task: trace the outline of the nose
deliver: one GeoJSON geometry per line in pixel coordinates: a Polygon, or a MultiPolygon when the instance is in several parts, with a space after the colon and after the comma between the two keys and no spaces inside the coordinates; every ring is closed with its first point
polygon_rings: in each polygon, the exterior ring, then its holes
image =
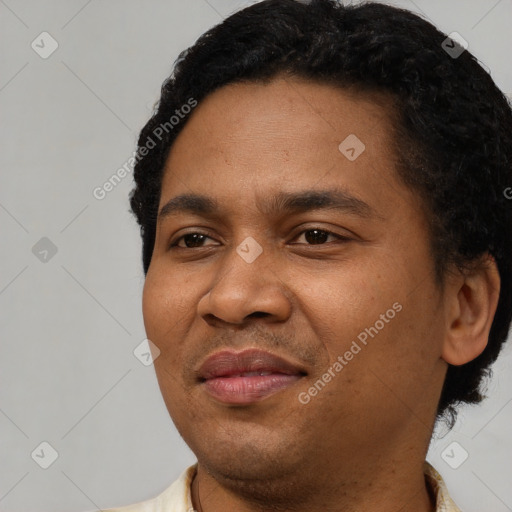
{"type": "Polygon", "coordinates": [[[291,315],[290,291],[280,278],[275,259],[270,251],[263,251],[254,261],[246,260],[234,248],[224,256],[220,269],[216,274],[215,280],[207,294],[202,297],[198,305],[198,313],[207,323],[212,324],[222,322],[232,324],[243,324],[253,318],[265,318],[271,322],[283,322],[291,315]]]}

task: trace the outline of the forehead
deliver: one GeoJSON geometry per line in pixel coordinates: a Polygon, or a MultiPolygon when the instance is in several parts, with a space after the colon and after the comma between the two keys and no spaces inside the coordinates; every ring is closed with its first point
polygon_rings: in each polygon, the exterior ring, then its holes
{"type": "Polygon", "coordinates": [[[404,193],[395,172],[390,106],[391,102],[384,96],[365,96],[329,85],[284,77],[279,77],[267,83],[242,83],[225,86],[206,97],[195,109],[175,141],[165,165],[160,202],[160,207],[178,194],[198,193],[229,201],[234,199],[249,200],[249,196],[263,196],[270,192],[312,189],[343,188],[357,197],[365,196],[371,200],[391,200],[390,194],[404,193]]]}

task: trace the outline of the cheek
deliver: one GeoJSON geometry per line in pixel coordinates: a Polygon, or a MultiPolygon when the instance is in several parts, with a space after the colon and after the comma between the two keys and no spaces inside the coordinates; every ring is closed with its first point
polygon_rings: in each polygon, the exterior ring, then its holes
{"type": "Polygon", "coordinates": [[[144,323],[147,335],[152,341],[156,342],[156,335],[161,329],[161,324],[165,318],[163,314],[165,307],[164,305],[167,300],[165,287],[158,285],[158,281],[153,276],[150,269],[147,275],[143,289],[142,300],[142,307],[144,323]]]}
{"type": "Polygon", "coordinates": [[[407,369],[422,367],[427,371],[429,365],[433,365],[438,357],[436,345],[431,336],[437,336],[438,329],[433,324],[437,314],[435,292],[431,282],[424,282],[414,293],[410,292],[417,284],[406,267],[392,267],[397,270],[391,274],[389,262],[381,259],[381,264],[371,263],[349,266],[327,276],[303,277],[295,289],[301,308],[317,338],[321,341],[325,352],[332,363],[340,356],[348,360],[346,375],[359,382],[372,376],[367,375],[370,370],[378,374],[391,369],[390,381],[406,377],[407,369]]]}
{"type": "Polygon", "coordinates": [[[187,286],[178,280],[170,272],[163,272],[150,267],[145,281],[142,298],[142,306],[144,322],[147,335],[162,351],[171,339],[180,339],[177,335],[186,323],[190,315],[194,310],[187,297],[187,286]]]}
{"type": "Polygon", "coordinates": [[[387,285],[379,281],[378,273],[374,273],[367,265],[364,269],[351,265],[344,267],[340,266],[335,271],[306,278],[297,275],[295,280],[294,291],[299,302],[299,306],[315,334],[321,341],[332,359],[345,352],[351,341],[364,329],[375,323],[381,313],[385,313],[393,304],[393,298],[397,294],[387,285]]]}
{"type": "Polygon", "coordinates": [[[185,288],[178,284],[172,275],[167,272],[158,272],[155,267],[150,267],[144,286],[142,300],[143,317],[147,336],[160,350],[160,355],[154,362],[154,367],[163,398],[170,413],[174,420],[179,422],[186,414],[189,399],[183,387],[180,371],[182,367],[183,353],[183,344],[179,342],[184,338],[185,326],[189,324],[189,319],[185,315],[187,311],[190,316],[191,306],[185,307],[185,297],[182,292],[185,288]]]}

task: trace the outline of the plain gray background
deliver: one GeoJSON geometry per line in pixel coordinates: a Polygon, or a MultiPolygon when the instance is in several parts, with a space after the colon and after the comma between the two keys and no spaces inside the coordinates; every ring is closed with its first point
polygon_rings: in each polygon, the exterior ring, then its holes
{"type": "MultiPolygon", "coordinates": [[[[252,2],[235,0],[153,0],[87,0],[0,0],[0,110],[1,114],[0,191],[1,266],[0,277],[0,512],[50,512],[88,511],[141,501],[160,493],[195,459],[174,429],[161,397],[152,366],[145,366],[133,353],[145,337],[141,311],[142,273],[138,227],[128,211],[128,193],[132,185],[131,173],[101,201],[92,194],[131,157],[138,133],[158,97],[160,86],[181,50],[193,44],[199,35],[235,10],[252,2]],[[54,54],[41,58],[55,43],[41,32],[48,32],[59,45],[54,54]],[[58,456],[46,470],[39,466],[52,461],[52,448],[58,456]]],[[[494,368],[494,378],[487,384],[491,397],[481,406],[463,409],[453,432],[438,430],[427,459],[442,473],[454,498],[464,512],[503,512],[512,510],[512,350],[509,344],[494,368]]],[[[446,33],[458,31],[504,92],[512,92],[511,47],[512,0],[431,1],[405,0],[393,3],[425,15],[446,33]]]]}

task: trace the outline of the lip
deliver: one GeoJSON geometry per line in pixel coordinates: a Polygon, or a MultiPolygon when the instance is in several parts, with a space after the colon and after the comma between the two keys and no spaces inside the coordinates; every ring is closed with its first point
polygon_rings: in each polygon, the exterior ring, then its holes
{"type": "Polygon", "coordinates": [[[200,381],[209,395],[223,403],[245,405],[262,400],[288,387],[307,374],[303,368],[269,352],[258,349],[247,349],[239,352],[224,350],[218,352],[207,358],[198,371],[200,381]]]}

